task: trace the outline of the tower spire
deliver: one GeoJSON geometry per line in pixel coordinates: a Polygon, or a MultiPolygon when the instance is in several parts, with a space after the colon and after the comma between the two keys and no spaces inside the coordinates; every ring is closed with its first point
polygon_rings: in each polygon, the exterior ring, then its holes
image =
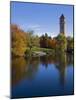
{"type": "Polygon", "coordinates": [[[60,26],[60,34],[65,34],[65,18],[63,14],[60,16],[60,24],[59,22],[60,26]]]}

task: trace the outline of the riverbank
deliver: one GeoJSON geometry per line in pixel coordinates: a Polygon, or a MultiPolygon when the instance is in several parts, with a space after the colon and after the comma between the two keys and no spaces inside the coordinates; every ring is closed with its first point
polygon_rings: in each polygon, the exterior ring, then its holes
{"type": "Polygon", "coordinates": [[[28,47],[25,53],[25,57],[33,56],[37,56],[50,55],[54,53],[56,51],[54,49],[42,48],[38,47],[34,47],[30,49],[30,47],[29,49],[28,47]]]}

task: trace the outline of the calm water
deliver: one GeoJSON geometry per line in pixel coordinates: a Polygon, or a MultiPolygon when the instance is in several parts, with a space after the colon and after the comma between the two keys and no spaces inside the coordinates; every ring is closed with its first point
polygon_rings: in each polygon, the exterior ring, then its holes
{"type": "Polygon", "coordinates": [[[43,96],[48,96],[65,95],[72,95],[74,91],[73,74],[73,55],[60,54],[60,55],[43,56],[41,57],[32,57],[28,59],[25,59],[21,57],[19,58],[13,58],[12,61],[12,85],[11,90],[12,98],[30,97],[43,96]]]}

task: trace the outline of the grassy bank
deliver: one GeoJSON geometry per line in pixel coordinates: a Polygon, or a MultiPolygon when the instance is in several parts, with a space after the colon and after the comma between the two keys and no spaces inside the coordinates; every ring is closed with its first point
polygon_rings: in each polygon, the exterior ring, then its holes
{"type": "Polygon", "coordinates": [[[31,49],[28,47],[25,53],[25,56],[28,56],[36,54],[37,52],[41,52],[45,53],[49,55],[53,54],[55,51],[54,49],[43,48],[37,47],[32,47],[31,49]]]}

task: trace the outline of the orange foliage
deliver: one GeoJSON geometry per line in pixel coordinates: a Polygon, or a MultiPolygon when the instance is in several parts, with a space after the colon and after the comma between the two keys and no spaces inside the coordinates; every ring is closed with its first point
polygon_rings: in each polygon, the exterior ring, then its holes
{"type": "Polygon", "coordinates": [[[49,48],[55,48],[56,46],[56,40],[54,39],[50,39],[49,38],[48,43],[49,48]]]}

